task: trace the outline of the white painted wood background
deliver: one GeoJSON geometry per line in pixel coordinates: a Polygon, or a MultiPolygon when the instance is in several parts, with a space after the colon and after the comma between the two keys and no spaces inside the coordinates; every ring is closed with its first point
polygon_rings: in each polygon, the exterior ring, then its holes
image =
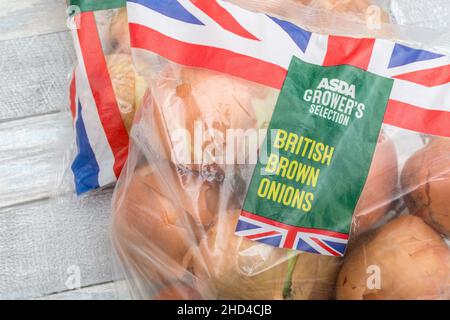
{"type": "Polygon", "coordinates": [[[67,162],[64,154],[73,138],[69,113],[65,109],[67,105],[67,95],[68,75],[75,62],[71,38],[66,26],[65,0],[0,0],[0,299],[34,298],[53,299],[111,299],[117,297],[115,287],[111,282],[113,277],[108,235],[109,210],[112,191],[108,190],[80,199],[75,198],[69,179],[62,187],[58,185],[67,162]],[[67,271],[70,266],[78,266],[81,273],[81,290],[69,291],[66,284],[69,275],[67,271]]]}
{"type": "MultiPolygon", "coordinates": [[[[72,131],[69,113],[64,110],[67,105],[67,76],[75,62],[71,39],[66,27],[65,0],[0,0],[0,299],[110,299],[127,297],[112,282],[113,276],[108,236],[109,212],[112,190],[107,190],[79,199],[75,197],[69,180],[60,185],[61,177],[67,164],[66,153],[72,140],[72,131]],[[81,290],[71,291],[67,288],[68,270],[72,266],[79,266],[81,274],[81,290]]],[[[417,14],[423,24],[439,12],[442,23],[448,23],[450,15],[442,15],[450,12],[449,0],[427,0],[430,10],[423,9],[423,0],[392,0],[398,3],[399,19],[408,24],[415,23],[410,18],[417,14]]]]}

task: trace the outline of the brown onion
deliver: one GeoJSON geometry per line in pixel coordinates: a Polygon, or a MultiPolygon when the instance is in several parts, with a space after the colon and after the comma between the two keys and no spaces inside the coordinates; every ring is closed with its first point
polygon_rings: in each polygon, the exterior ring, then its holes
{"type": "Polygon", "coordinates": [[[401,182],[405,196],[406,203],[411,212],[416,214],[422,218],[431,226],[444,235],[450,236],[450,139],[446,138],[434,138],[428,145],[414,154],[406,163],[401,176],[401,182]]]}
{"type": "Polygon", "coordinates": [[[357,300],[370,299],[450,299],[450,252],[448,247],[439,235],[419,218],[411,215],[407,215],[396,219],[387,224],[365,239],[350,251],[339,274],[337,285],[337,299],[353,299],[357,300]]]}
{"type": "Polygon", "coordinates": [[[132,271],[149,283],[167,282],[166,275],[170,274],[182,277],[186,271],[182,266],[182,260],[188,249],[197,243],[197,232],[195,224],[180,204],[174,201],[170,196],[170,190],[163,184],[163,180],[155,169],[147,166],[137,170],[127,181],[122,181],[116,192],[116,203],[114,203],[113,238],[117,252],[122,261],[129,266],[132,271]]]}
{"type": "Polygon", "coordinates": [[[152,300],[201,300],[202,298],[200,294],[193,288],[180,283],[181,284],[173,284],[163,288],[157,294],[152,297],[152,300]]]}
{"type": "Polygon", "coordinates": [[[156,149],[175,163],[200,172],[206,168],[216,175],[223,175],[223,164],[234,165],[245,146],[243,139],[226,140],[230,129],[236,129],[245,131],[249,129],[257,130],[257,122],[252,106],[253,97],[263,95],[265,91],[262,86],[241,80],[216,72],[200,69],[172,67],[174,69],[167,68],[161,76],[155,98],[144,103],[154,103],[153,122],[158,129],[158,133],[162,142],[156,149]],[[231,147],[234,143],[234,152],[227,161],[227,146],[231,147]],[[181,80],[174,82],[173,78],[181,80]],[[161,103],[155,104],[154,100],[161,103]]]}
{"type": "Polygon", "coordinates": [[[355,235],[360,234],[368,230],[382,218],[388,211],[391,207],[398,183],[398,163],[396,150],[392,140],[382,133],[380,136],[375,152],[371,167],[362,193],[357,205],[353,219],[352,234],[355,235]]]}

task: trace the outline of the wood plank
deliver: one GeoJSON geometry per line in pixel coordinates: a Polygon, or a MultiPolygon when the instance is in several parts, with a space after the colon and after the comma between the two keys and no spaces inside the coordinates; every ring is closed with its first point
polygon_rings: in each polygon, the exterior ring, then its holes
{"type": "Polygon", "coordinates": [[[70,195],[39,201],[18,206],[0,209],[0,299],[11,299],[40,297],[50,294],[67,290],[66,282],[71,273],[69,267],[75,266],[79,267],[81,279],[81,287],[113,281],[112,267],[108,229],[111,203],[112,190],[105,190],[95,195],[80,198],[70,195]]]}
{"type": "Polygon", "coordinates": [[[397,23],[404,25],[411,25],[429,28],[441,28],[447,32],[450,25],[450,2],[447,0],[429,0],[425,1],[421,0],[391,0],[391,10],[395,18],[397,23]]]}
{"type": "Polygon", "coordinates": [[[75,56],[71,37],[68,31],[34,37],[0,41],[0,121],[8,120],[59,111],[68,107],[68,95],[69,75],[75,63],[75,56]]]}
{"type": "Polygon", "coordinates": [[[113,300],[117,299],[121,296],[118,292],[117,284],[113,282],[109,282],[111,283],[102,284],[70,291],[55,294],[35,299],[36,300],[113,300]]]}
{"type": "Polygon", "coordinates": [[[67,30],[66,23],[67,18],[66,11],[66,5],[64,0],[22,0],[18,1],[4,0],[0,0],[0,30],[3,30],[0,34],[0,40],[12,39],[67,30]]]}
{"type": "Polygon", "coordinates": [[[69,147],[73,142],[73,131],[69,112],[59,113],[0,123],[0,173],[0,208],[44,198],[64,192],[73,192],[72,176],[69,170],[68,153],[69,147]]]}

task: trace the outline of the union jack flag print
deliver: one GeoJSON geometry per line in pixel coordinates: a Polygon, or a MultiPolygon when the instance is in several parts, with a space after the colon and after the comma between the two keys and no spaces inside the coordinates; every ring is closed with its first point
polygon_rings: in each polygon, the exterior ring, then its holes
{"type": "MultiPolygon", "coordinates": [[[[388,40],[368,38],[355,38],[312,33],[290,22],[266,14],[248,11],[226,1],[214,0],[128,0],[127,4],[132,50],[137,54],[150,59],[155,54],[182,65],[209,69],[245,79],[278,89],[282,88],[291,61],[294,56],[308,63],[324,66],[351,65],[375,74],[393,79],[394,83],[384,120],[384,124],[420,133],[450,137],[450,56],[414,48],[388,40]]],[[[249,212],[242,212],[237,228],[237,235],[274,246],[334,256],[344,256],[349,234],[338,233],[328,230],[298,228],[267,219],[249,212]]]]}
{"type": "Polygon", "coordinates": [[[78,61],[72,76],[70,87],[70,107],[74,121],[77,149],[77,153],[71,167],[74,175],[76,192],[82,194],[97,188],[106,186],[115,182],[119,176],[128,156],[129,136],[121,117],[119,108],[110,77],[97,26],[94,12],[82,12],[79,16],[80,28],[72,30],[72,36],[78,61]]]}
{"type": "Polygon", "coordinates": [[[346,234],[324,230],[301,228],[288,225],[275,221],[244,211],[243,211],[240,216],[236,230],[236,234],[243,237],[280,248],[291,249],[324,255],[337,256],[343,256],[345,251],[349,236],[346,234]]]}
{"type": "Polygon", "coordinates": [[[394,85],[384,121],[385,124],[422,133],[450,137],[450,56],[413,48],[388,40],[368,38],[358,38],[324,35],[312,33],[292,23],[265,14],[248,11],[226,1],[214,0],[129,0],[127,4],[132,46],[137,51],[144,55],[146,51],[162,56],[171,61],[188,66],[206,68],[239,77],[281,90],[293,55],[306,62],[325,66],[352,65],[376,74],[394,79],[394,85]]]}

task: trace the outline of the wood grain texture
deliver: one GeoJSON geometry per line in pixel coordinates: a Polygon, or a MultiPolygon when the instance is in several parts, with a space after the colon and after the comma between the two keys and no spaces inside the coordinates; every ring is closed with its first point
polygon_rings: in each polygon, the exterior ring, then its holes
{"type": "Polygon", "coordinates": [[[53,196],[62,192],[73,192],[72,176],[69,170],[70,147],[74,138],[70,114],[68,112],[53,114],[0,123],[0,208],[53,196]]]}
{"type": "Polygon", "coordinates": [[[113,300],[117,299],[121,296],[118,292],[117,284],[113,282],[102,284],[83,288],[76,290],[68,291],[56,294],[50,295],[40,298],[34,300],[113,300]]]}
{"type": "Polygon", "coordinates": [[[70,274],[67,273],[70,266],[78,266],[81,273],[81,287],[90,286],[94,284],[110,282],[112,278],[112,267],[108,229],[112,191],[107,190],[80,199],[73,195],[68,195],[7,208],[0,209],[0,299],[8,299],[42,297],[57,292],[67,291],[66,282],[70,274]]]}
{"type": "Polygon", "coordinates": [[[421,0],[391,0],[391,10],[398,24],[418,26],[429,28],[442,28],[443,31],[447,30],[450,25],[450,0],[429,0],[425,1],[421,0]]]}
{"type": "Polygon", "coordinates": [[[0,41],[0,121],[2,121],[59,111],[68,107],[68,93],[69,75],[75,63],[75,56],[71,37],[68,31],[56,33],[4,41],[0,41]]]}
{"type": "Polygon", "coordinates": [[[0,0],[0,40],[13,39],[48,33],[56,32],[66,30],[66,5],[64,0],[0,0]]]}
{"type": "MultiPolygon", "coordinates": [[[[73,142],[72,127],[69,113],[59,113],[68,106],[68,75],[75,64],[75,57],[71,37],[65,25],[64,0],[26,0],[22,1],[0,0],[0,212],[0,298],[14,299],[40,297],[66,291],[67,268],[73,265],[80,266],[82,287],[112,281],[112,275],[108,228],[110,210],[111,190],[79,199],[73,195],[73,187],[57,188],[68,162],[64,160],[69,146],[73,142]],[[67,192],[59,197],[51,197],[62,192],[67,192]]],[[[91,287],[64,293],[68,295],[79,293],[87,298],[87,294],[105,297],[112,291],[106,287],[91,287]]]]}

